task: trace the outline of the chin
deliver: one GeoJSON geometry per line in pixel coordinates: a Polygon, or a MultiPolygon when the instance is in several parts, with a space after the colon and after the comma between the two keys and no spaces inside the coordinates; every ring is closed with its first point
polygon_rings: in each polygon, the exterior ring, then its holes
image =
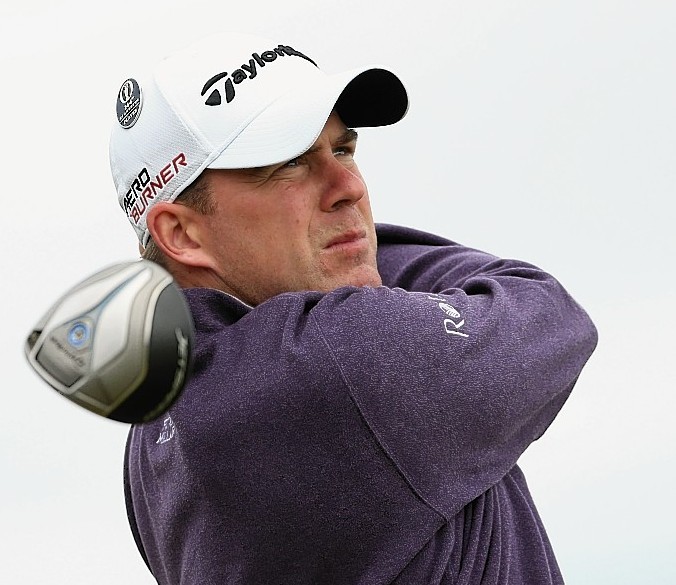
{"type": "Polygon", "coordinates": [[[376,268],[368,267],[360,267],[343,276],[332,279],[334,282],[333,286],[327,287],[327,290],[332,290],[346,286],[365,287],[363,286],[374,287],[382,286],[382,280],[376,268]]]}

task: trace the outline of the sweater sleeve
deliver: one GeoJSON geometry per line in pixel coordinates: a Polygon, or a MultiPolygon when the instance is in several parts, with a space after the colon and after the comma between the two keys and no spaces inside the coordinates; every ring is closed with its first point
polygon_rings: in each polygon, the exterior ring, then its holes
{"type": "Polygon", "coordinates": [[[480,522],[483,547],[500,547],[501,522],[525,522],[527,532],[534,527],[529,505],[511,521],[509,490],[494,501],[505,513],[453,516],[508,474],[524,449],[546,429],[564,403],[597,339],[589,318],[553,277],[528,264],[497,258],[426,234],[396,228],[380,230],[379,264],[385,287],[344,287],[325,294],[305,291],[280,294],[252,309],[216,289],[185,290],[197,328],[193,373],[181,397],[162,419],[133,427],[127,460],[129,485],[127,500],[152,570],[159,583],[391,583],[417,558],[423,566],[433,555],[446,566],[436,535],[444,532],[460,555],[462,532],[452,531],[457,522],[480,522]]]}
{"type": "Polygon", "coordinates": [[[527,263],[502,259],[437,238],[410,231],[394,233],[381,230],[380,269],[386,286],[375,288],[346,288],[324,295],[310,313],[322,340],[336,364],[355,404],[379,443],[418,495],[448,518],[502,478],[511,469],[527,446],[544,432],[563,405],[596,344],[596,331],[588,316],[553,277],[527,263]]]}

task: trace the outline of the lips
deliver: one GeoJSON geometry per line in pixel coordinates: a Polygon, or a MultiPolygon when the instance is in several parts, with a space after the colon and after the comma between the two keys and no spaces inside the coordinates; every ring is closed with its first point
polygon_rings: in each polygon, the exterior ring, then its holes
{"type": "Polygon", "coordinates": [[[363,230],[350,230],[339,235],[333,238],[324,248],[327,249],[337,247],[341,245],[348,244],[364,239],[366,236],[366,232],[363,230]]]}

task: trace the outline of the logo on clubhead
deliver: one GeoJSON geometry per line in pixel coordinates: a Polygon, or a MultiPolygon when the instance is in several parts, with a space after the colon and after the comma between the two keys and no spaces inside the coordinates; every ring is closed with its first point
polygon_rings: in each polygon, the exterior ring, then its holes
{"type": "Polygon", "coordinates": [[[76,349],[80,349],[86,345],[90,338],[91,334],[91,330],[88,324],[79,320],[69,329],[67,336],[67,340],[72,347],[76,349]]]}

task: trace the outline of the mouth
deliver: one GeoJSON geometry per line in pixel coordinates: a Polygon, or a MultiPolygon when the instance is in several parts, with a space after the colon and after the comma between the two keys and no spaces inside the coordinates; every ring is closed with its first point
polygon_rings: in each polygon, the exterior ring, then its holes
{"type": "Polygon", "coordinates": [[[352,247],[362,245],[366,239],[366,232],[363,230],[350,230],[339,235],[330,240],[324,248],[326,250],[335,250],[348,249],[352,247]]]}

